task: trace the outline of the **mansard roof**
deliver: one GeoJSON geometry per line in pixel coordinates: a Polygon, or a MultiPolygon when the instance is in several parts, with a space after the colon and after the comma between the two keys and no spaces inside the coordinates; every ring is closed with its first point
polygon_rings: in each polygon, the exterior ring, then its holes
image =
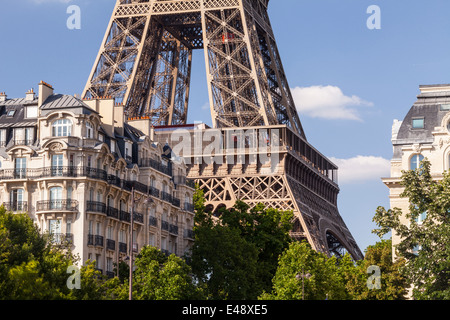
{"type": "Polygon", "coordinates": [[[93,112],[98,113],[92,109],[86,104],[81,100],[73,96],[69,95],[57,94],[53,94],[47,98],[41,107],[41,110],[51,110],[66,109],[70,108],[71,109],[81,109],[85,114],[87,110],[89,114],[93,112]]]}
{"type": "Polygon", "coordinates": [[[450,110],[450,85],[444,85],[424,85],[420,86],[421,93],[417,96],[417,100],[410,109],[403,121],[396,135],[393,139],[394,144],[432,143],[434,140],[433,134],[434,128],[440,126],[443,118],[450,110]],[[423,127],[419,128],[413,128],[413,120],[419,120],[423,118],[423,127]]]}

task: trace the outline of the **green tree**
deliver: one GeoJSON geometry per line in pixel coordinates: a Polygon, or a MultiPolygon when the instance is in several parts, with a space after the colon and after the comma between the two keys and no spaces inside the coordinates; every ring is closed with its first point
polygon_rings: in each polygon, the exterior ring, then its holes
{"type": "MultiPolygon", "coordinates": [[[[133,297],[137,300],[192,300],[201,298],[201,291],[195,286],[191,275],[192,273],[190,266],[182,259],[173,254],[168,257],[155,247],[149,246],[144,246],[138,256],[135,263],[136,268],[133,274],[133,297]]],[[[128,292],[128,283],[125,282],[126,292],[128,292]]]]}
{"type": "Polygon", "coordinates": [[[267,300],[314,300],[337,299],[339,300],[348,298],[345,288],[344,281],[338,271],[337,257],[328,258],[325,254],[314,251],[307,242],[293,242],[285,252],[280,256],[279,263],[273,282],[273,289],[271,293],[265,293],[260,296],[260,299],[267,300]]]}
{"type": "Polygon", "coordinates": [[[372,231],[381,237],[392,231],[396,233],[401,239],[399,244],[395,246],[396,254],[407,261],[401,269],[402,273],[412,285],[414,299],[450,299],[450,227],[449,223],[450,209],[450,172],[444,172],[442,180],[433,179],[430,169],[432,165],[426,158],[417,170],[403,171],[402,184],[404,191],[401,196],[409,199],[410,204],[408,214],[403,214],[399,207],[387,210],[382,207],[378,208],[373,220],[379,228],[372,231]],[[407,219],[407,223],[401,222],[402,215],[407,219]]]}
{"type": "Polygon", "coordinates": [[[48,237],[40,233],[38,228],[27,214],[14,214],[6,211],[4,207],[0,207],[0,299],[67,299],[70,292],[66,285],[67,275],[67,267],[75,263],[75,259],[73,255],[62,247],[54,246],[48,241],[48,237]]]}
{"type": "Polygon", "coordinates": [[[205,210],[205,202],[202,190],[197,190],[194,196],[195,214],[195,241],[192,249],[191,258],[192,269],[200,285],[211,299],[232,299],[236,300],[249,299],[254,299],[265,290],[270,288],[272,279],[276,270],[278,256],[287,248],[290,241],[289,232],[292,228],[292,213],[269,209],[265,209],[261,204],[250,210],[249,206],[239,200],[231,210],[221,209],[219,217],[214,217],[212,213],[205,210]]]}
{"type": "Polygon", "coordinates": [[[405,299],[406,289],[406,279],[399,271],[404,264],[404,260],[399,260],[394,263],[392,260],[392,245],[391,240],[383,240],[367,248],[365,254],[365,259],[354,263],[350,260],[339,262],[339,271],[346,285],[346,289],[351,299],[358,300],[401,300],[405,299]],[[380,289],[373,288],[369,288],[367,282],[372,274],[368,272],[370,266],[374,266],[379,267],[380,273],[380,289]]]}

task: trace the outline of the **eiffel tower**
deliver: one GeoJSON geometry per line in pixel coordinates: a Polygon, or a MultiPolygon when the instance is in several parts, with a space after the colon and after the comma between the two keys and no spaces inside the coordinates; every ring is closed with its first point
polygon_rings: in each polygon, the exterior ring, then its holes
{"type": "MultiPolygon", "coordinates": [[[[150,127],[166,126],[164,133],[157,134],[160,140],[169,139],[167,127],[186,125],[193,49],[204,49],[208,92],[213,127],[219,129],[225,141],[229,132],[235,129],[247,129],[256,130],[258,135],[271,134],[271,130],[280,134],[280,142],[284,149],[280,154],[280,163],[274,173],[268,174],[265,166],[273,167],[274,163],[238,164],[195,164],[190,162],[189,178],[197,181],[204,190],[212,211],[224,206],[229,207],[239,198],[253,206],[260,202],[272,207],[293,211],[295,215],[293,238],[308,240],[315,250],[340,256],[347,250],[356,260],[362,258],[361,252],[337,210],[337,195],[339,191],[336,178],[337,167],[308,143],[289,88],[268,15],[269,0],[117,0],[109,25],[83,94],[86,99],[113,97],[116,102],[124,105],[129,122],[147,120],[150,127]]],[[[233,142],[242,141],[236,135],[233,142]]]]}

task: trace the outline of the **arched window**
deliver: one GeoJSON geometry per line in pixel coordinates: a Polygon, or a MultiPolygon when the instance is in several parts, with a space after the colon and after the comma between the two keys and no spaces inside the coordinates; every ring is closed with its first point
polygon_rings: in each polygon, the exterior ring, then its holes
{"type": "Polygon", "coordinates": [[[71,136],[72,132],[72,122],[68,119],[59,119],[55,121],[54,121],[52,125],[52,132],[53,136],[58,137],[60,137],[71,136]]]}
{"type": "Polygon", "coordinates": [[[92,139],[94,136],[94,128],[92,124],[88,121],[86,123],[86,138],[88,138],[92,139]]]}
{"type": "Polygon", "coordinates": [[[411,170],[415,170],[419,168],[420,166],[421,161],[425,160],[424,159],[424,156],[420,154],[415,154],[417,155],[413,155],[410,160],[410,168],[411,170]]]}

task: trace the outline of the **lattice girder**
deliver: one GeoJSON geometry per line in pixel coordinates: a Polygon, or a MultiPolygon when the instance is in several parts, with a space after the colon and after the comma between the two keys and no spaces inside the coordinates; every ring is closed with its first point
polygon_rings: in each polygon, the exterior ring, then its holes
{"type": "Polygon", "coordinates": [[[128,117],[149,117],[154,125],[168,125],[185,124],[187,120],[192,50],[202,48],[205,52],[205,63],[213,127],[235,127],[286,124],[300,135],[304,134],[281,63],[267,12],[268,0],[139,0],[118,0],[101,48],[83,94],[86,99],[112,95],[118,103],[123,101],[128,117]]]}

